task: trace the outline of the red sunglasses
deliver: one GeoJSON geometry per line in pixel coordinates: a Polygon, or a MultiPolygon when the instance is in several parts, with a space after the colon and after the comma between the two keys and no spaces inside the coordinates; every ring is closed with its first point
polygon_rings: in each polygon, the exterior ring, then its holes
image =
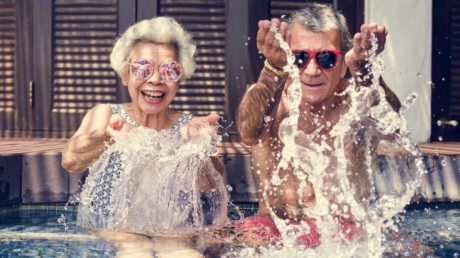
{"type": "Polygon", "coordinates": [[[333,68],[336,64],[338,59],[338,56],[342,54],[342,51],[338,50],[305,50],[301,49],[299,50],[292,50],[295,57],[295,64],[302,72],[306,67],[311,59],[315,59],[316,63],[323,69],[329,69],[333,68]]]}

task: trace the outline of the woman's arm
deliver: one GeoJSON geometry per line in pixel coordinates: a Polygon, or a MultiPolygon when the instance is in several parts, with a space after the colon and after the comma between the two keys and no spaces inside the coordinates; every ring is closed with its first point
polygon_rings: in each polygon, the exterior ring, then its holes
{"type": "Polygon", "coordinates": [[[110,141],[111,136],[107,128],[109,123],[109,120],[112,114],[110,106],[101,104],[96,106],[90,110],[88,112],[83,119],[81,125],[75,133],[65,145],[62,154],[62,167],[69,172],[74,173],[84,172],[100,155],[105,149],[105,144],[110,141]]]}

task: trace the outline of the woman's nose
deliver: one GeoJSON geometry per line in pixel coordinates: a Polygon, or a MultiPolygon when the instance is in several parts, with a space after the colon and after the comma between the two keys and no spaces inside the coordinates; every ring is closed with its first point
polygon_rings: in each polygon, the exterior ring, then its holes
{"type": "Polygon", "coordinates": [[[152,75],[147,81],[154,84],[158,84],[162,82],[159,70],[157,69],[153,69],[153,73],[152,75]]]}

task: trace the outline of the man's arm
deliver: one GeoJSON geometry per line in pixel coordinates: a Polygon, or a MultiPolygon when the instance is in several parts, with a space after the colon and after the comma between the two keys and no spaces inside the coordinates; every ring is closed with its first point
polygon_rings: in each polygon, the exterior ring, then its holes
{"type": "Polygon", "coordinates": [[[286,42],[290,42],[290,33],[287,27],[287,23],[282,22],[278,19],[269,20],[261,20],[258,24],[259,29],[257,35],[257,47],[261,53],[266,57],[265,65],[259,76],[257,83],[251,86],[246,92],[240,104],[237,116],[237,123],[239,132],[242,139],[245,144],[252,145],[256,144],[259,140],[265,137],[267,130],[262,130],[265,128],[270,129],[275,116],[277,108],[279,104],[283,88],[288,77],[287,73],[282,71],[281,67],[286,66],[286,53],[280,46],[280,42],[275,37],[276,33],[270,30],[271,27],[276,27],[280,35],[286,42]]]}
{"type": "Polygon", "coordinates": [[[394,110],[397,112],[399,111],[401,107],[401,103],[399,99],[396,95],[388,86],[385,82],[381,76],[379,79],[379,83],[383,88],[385,92],[385,97],[387,101],[393,109],[394,110]]]}
{"type": "MultiPolygon", "coordinates": [[[[384,50],[388,31],[386,27],[382,25],[378,25],[374,23],[364,24],[360,27],[361,31],[355,34],[353,40],[353,48],[347,52],[345,60],[352,76],[358,84],[358,86],[369,86],[372,81],[372,75],[368,76],[369,68],[365,65],[368,64],[367,55],[368,50],[372,47],[371,42],[371,37],[373,33],[376,38],[377,49],[376,50],[376,54],[380,54],[384,50]]],[[[391,106],[395,111],[399,111],[401,104],[397,96],[388,86],[381,76],[379,79],[379,85],[382,86],[385,92],[386,99],[391,106]]]]}
{"type": "Polygon", "coordinates": [[[245,93],[238,109],[237,120],[238,129],[243,142],[246,144],[251,145],[258,143],[259,139],[263,139],[272,125],[275,117],[277,108],[280,102],[282,91],[289,75],[278,76],[265,67],[262,71],[256,84],[252,85],[245,93]],[[264,130],[265,127],[268,130],[264,130]]]}

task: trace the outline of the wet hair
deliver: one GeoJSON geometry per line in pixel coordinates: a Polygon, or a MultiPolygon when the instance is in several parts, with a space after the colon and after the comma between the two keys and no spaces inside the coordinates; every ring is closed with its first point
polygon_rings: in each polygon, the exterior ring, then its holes
{"type": "Polygon", "coordinates": [[[184,29],[175,19],[168,17],[158,17],[138,22],[130,27],[116,40],[110,56],[111,65],[117,74],[121,77],[128,72],[129,64],[128,58],[133,48],[140,42],[150,42],[160,44],[170,44],[174,49],[178,58],[178,62],[183,66],[183,73],[180,82],[181,82],[189,78],[194,73],[196,66],[194,58],[196,49],[196,45],[193,43],[191,34],[184,29]]]}
{"type": "Polygon", "coordinates": [[[337,30],[337,31],[341,37],[341,43],[340,50],[345,51],[349,50],[352,45],[352,39],[347,24],[346,19],[341,12],[329,5],[314,3],[307,3],[303,9],[293,12],[287,20],[288,24],[292,24],[295,23],[303,26],[308,29],[312,31],[319,32],[324,32],[333,29],[337,30]]]}

